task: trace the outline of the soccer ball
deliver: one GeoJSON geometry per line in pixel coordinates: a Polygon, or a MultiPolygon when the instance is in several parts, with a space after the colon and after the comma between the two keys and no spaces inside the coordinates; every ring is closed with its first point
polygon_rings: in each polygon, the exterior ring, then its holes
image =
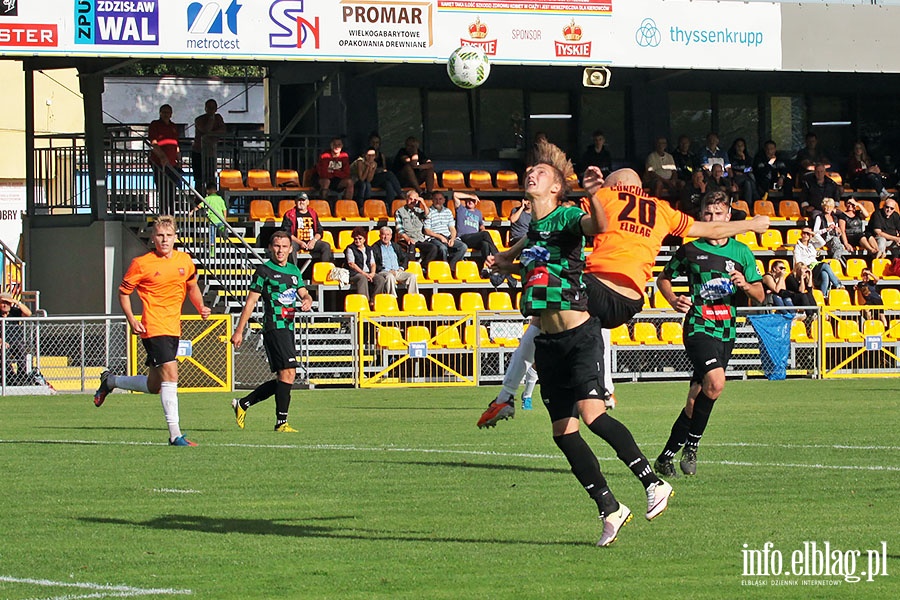
{"type": "Polygon", "coordinates": [[[463,46],[458,48],[450,55],[447,65],[447,72],[452,82],[459,87],[467,89],[475,88],[486,81],[490,72],[490,64],[487,56],[481,49],[471,46],[463,46]]]}

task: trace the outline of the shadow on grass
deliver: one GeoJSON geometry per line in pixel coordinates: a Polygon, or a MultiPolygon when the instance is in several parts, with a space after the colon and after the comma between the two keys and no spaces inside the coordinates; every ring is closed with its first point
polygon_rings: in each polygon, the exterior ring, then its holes
{"type": "Polygon", "coordinates": [[[221,534],[273,535],[286,537],[386,541],[426,542],[431,543],[439,542],[477,544],[493,544],[551,546],[584,546],[590,542],[459,537],[424,536],[415,532],[399,532],[367,529],[352,526],[341,527],[324,525],[319,522],[356,518],[349,516],[340,516],[321,518],[274,520],[262,519],[216,518],[191,515],[166,515],[144,521],[98,517],[79,517],[80,522],[105,525],[121,525],[129,527],[141,527],[160,530],[174,530],[221,534]]]}
{"type": "Polygon", "coordinates": [[[531,467],[518,465],[485,463],[481,464],[463,461],[439,461],[435,462],[425,461],[370,461],[360,460],[351,462],[362,463],[401,464],[414,465],[430,467],[449,467],[504,471],[513,471],[535,473],[548,473],[571,474],[571,470],[562,468],[538,467],[531,467]]]}

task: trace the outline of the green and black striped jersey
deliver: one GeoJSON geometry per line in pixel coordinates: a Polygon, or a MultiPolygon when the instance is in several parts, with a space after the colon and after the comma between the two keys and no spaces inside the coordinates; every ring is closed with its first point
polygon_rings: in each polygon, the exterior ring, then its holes
{"type": "Polygon", "coordinates": [[[700,333],[727,342],[736,339],[734,296],[737,290],[730,280],[730,273],[734,271],[742,272],[748,284],[762,279],[757,267],[754,255],[745,244],[729,238],[723,246],[713,245],[704,240],[696,240],[680,247],[663,271],[663,275],[670,279],[680,276],[687,276],[692,306],[684,318],[684,336],[700,333]]]}
{"type": "Polygon", "coordinates": [[[284,266],[280,266],[270,260],[258,267],[254,274],[249,289],[261,294],[264,308],[264,316],[263,331],[269,331],[280,329],[294,329],[294,317],[296,310],[300,303],[299,289],[305,287],[301,271],[293,264],[289,262],[284,266]]]}
{"type": "Polygon", "coordinates": [[[581,219],[585,213],[580,208],[561,206],[542,219],[531,221],[527,235],[527,242],[520,256],[523,274],[524,288],[520,304],[522,313],[526,315],[539,315],[541,311],[549,309],[587,311],[587,299],[582,277],[585,264],[584,251],[584,237],[581,226],[581,219]]]}

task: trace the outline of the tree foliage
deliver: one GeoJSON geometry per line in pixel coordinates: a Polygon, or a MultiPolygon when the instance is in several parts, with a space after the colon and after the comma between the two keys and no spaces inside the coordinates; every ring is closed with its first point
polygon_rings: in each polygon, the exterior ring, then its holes
{"type": "Polygon", "coordinates": [[[156,76],[240,78],[245,77],[260,78],[266,76],[266,68],[262,66],[242,64],[216,64],[193,61],[178,61],[169,63],[160,63],[138,62],[128,64],[116,70],[113,74],[119,76],[156,76]]]}

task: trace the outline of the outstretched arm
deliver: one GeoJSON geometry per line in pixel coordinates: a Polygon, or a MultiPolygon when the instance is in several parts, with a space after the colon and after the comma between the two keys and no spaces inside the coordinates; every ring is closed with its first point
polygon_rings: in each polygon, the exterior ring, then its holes
{"type": "Polygon", "coordinates": [[[749,220],[722,222],[712,222],[696,221],[687,232],[687,236],[694,237],[716,239],[730,237],[750,231],[758,233],[763,233],[769,228],[770,220],[768,216],[760,215],[749,220]]]}

